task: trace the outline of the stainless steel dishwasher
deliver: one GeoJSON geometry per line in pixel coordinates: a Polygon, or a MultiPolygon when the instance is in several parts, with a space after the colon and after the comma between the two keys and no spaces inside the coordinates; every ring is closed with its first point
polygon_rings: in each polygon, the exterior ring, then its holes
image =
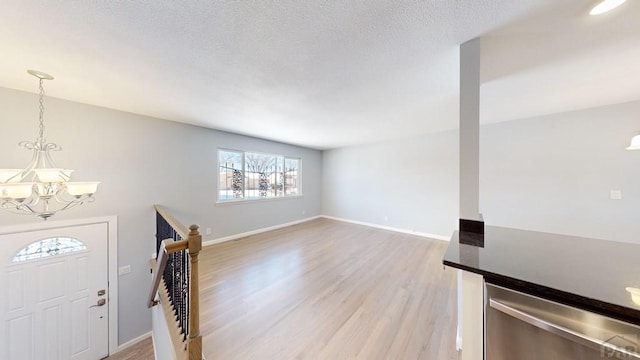
{"type": "Polygon", "coordinates": [[[567,360],[640,359],[640,327],[586,311],[486,283],[487,292],[485,311],[485,348],[487,360],[567,360]]]}

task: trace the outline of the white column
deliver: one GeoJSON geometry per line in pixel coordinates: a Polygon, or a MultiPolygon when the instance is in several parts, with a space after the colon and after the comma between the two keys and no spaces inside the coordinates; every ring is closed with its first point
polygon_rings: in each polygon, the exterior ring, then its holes
{"type": "MultiPolygon", "coordinates": [[[[460,167],[459,171],[460,177],[459,204],[460,218],[474,220],[479,220],[479,113],[480,87],[480,40],[476,38],[460,45],[460,128],[459,145],[460,167]]],[[[462,360],[480,360],[484,359],[483,332],[483,303],[484,293],[483,278],[479,275],[463,271],[458,277],[458,337],[457,346],[462,349],[462,360]]]]}
{"type": "Polygon", "coordinates": [[[479,116],[480,82],[480,40],[477,38],[460,45],[460,116],[459,125],[460,129],[459,146],[460,167],[459,172],[460,179],[459,208],[461,218],[474,220],[478,219],[479,213],[479,116]]]}

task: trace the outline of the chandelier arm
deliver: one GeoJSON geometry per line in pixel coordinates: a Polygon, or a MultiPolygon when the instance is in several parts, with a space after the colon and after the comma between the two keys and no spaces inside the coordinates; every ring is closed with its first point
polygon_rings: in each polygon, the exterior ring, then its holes
{"type": "Polygon", "coordinates": [[[36,215],[46,219],[60,211],[62,211],[85,203],[86,202],[91,202],[95,200],[93,197],[83,195],[81,198],[73,200],[67,203],[61,203],[65,205],[56,209],[52,209],[46,204],[43,211],[36,211],[34,206],[38,204],[40,199],[36,197],[36,201],[32,204],[25,202],[21,202],[14,200],[4,200],[0,207],[14,214],[27,215],[36,215]]]}
{"type": "Polygon", "coordinates": [[[65,205],[70,203],[75,202],[80,199],[70,195],[69,199],[65,199],[65,193],[64,193],[60,190],[55,193],[53,197],[53,198],[58,204],[65,205]]]}
{"type": "Polygon", "coordinates": [[[26,167],[20,172],[21,180],[26,179],[30,174],[31,176],[30,181],[34,181],[36,176],[33,170],[37,166],[38,160],[38,152],[36,143],[26,142],[28,141],[24,141],[19,143],[19,145],[25,148],[33,151],[32,159],[26,167]]]}
{"type": "Polygon", "coordinates": [[[20,141],[18,144],[18,146],[23,147],[28,150],[34,150],[36,146],[35,144],[37,144],[34,142],[24,141],[20,141]]]}
{"type": "Polygon", "coordinates": [[[62,207],[54,211],[54,213],[60,211],[68,209],[79,205],[82,205],[86,202],[91,202],[95,199],[89,196],[83,195],[81,197],[67,202],[62,202],[56,197],[53,198],[60,203],[65,205],[62,207]]]}
{"type": "Polygon", "coordinates": [[[57,190],[53,195],[53,197],[56,201],[57,202],[61,204],[65,204],[71,202],[76,201],[81,197],[84,195],[78,197],[71,195],[66,191],[66,187],[62,186],[57,189],[57,190]]]}
{"type": "MultiPolygon", "coordinates": [[[[39,196],[37,192],[33,192],[35,193],[30,197],[21,203],[22,204],[29,209],[32,213],[37,214],[40,212],[35,209],[39,206],[40,202],[45,202],[45,198],[44,200],[41,196],[39,196]]],[[[19,209],[23,206],[19,206],[17,208],[19,209]]]]}
{"type": "Polygon", "coordinates": [[[3,211],[4,210],[10,213],[18,215],[31,215],[29,216],[38,215],[39,217],[38,213],[29,211],[27,210],[17,210],[14,208],[9,208],[3,207],[3,211]]]}
{"type": "MultiPolygon", "coordinates": [[[[31,207],[34,208],[40,203],[41,199],[41,198],[37,193],[26,200],[30,200],[28,201],[25,200],[24,203],[29,204],[27,205],[31,207]]],[[[34,212],[36,212],[35,210],[34,212]]]]}
{"type": "Polygon", "coordinates": [[[15,201],[16,200],[5,200],[2,204],[2,208],[16,214],[36,214],[37,212],[31,207],[27,203],[15,201]]]}

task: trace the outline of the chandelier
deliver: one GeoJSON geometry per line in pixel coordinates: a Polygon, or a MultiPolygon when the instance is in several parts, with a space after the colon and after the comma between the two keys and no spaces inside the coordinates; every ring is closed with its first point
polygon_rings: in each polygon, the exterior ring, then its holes
{"type": "Polygon", "coordinates": [[[0,169],[0,208],[19,214],[36,215],[45,220],[59,212],[94,200],[93,195],[97,189],[99,182],[69,182],[73,170],[56,167],[51,157],[50,151],[60,151],[61,147],[54,143],[48,143],[44,137],[44,80],[54,80],[51,75],[34,70],[26,71],[39,79],[39,135],[34,142],[23,141],[17,145],[33,152],[32,161],[23,169],[0,169]]]}

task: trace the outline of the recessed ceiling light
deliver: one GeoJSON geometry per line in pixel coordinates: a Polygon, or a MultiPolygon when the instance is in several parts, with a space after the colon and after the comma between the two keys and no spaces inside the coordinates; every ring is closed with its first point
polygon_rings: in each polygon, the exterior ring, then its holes
{"type": "Polygon", "coordinates": [[[595,6],[594,6],[590,12],[590,15],[599,15],[607,12],[623,4],[626,0],[604,0],[600,2],[595,6]]]}

